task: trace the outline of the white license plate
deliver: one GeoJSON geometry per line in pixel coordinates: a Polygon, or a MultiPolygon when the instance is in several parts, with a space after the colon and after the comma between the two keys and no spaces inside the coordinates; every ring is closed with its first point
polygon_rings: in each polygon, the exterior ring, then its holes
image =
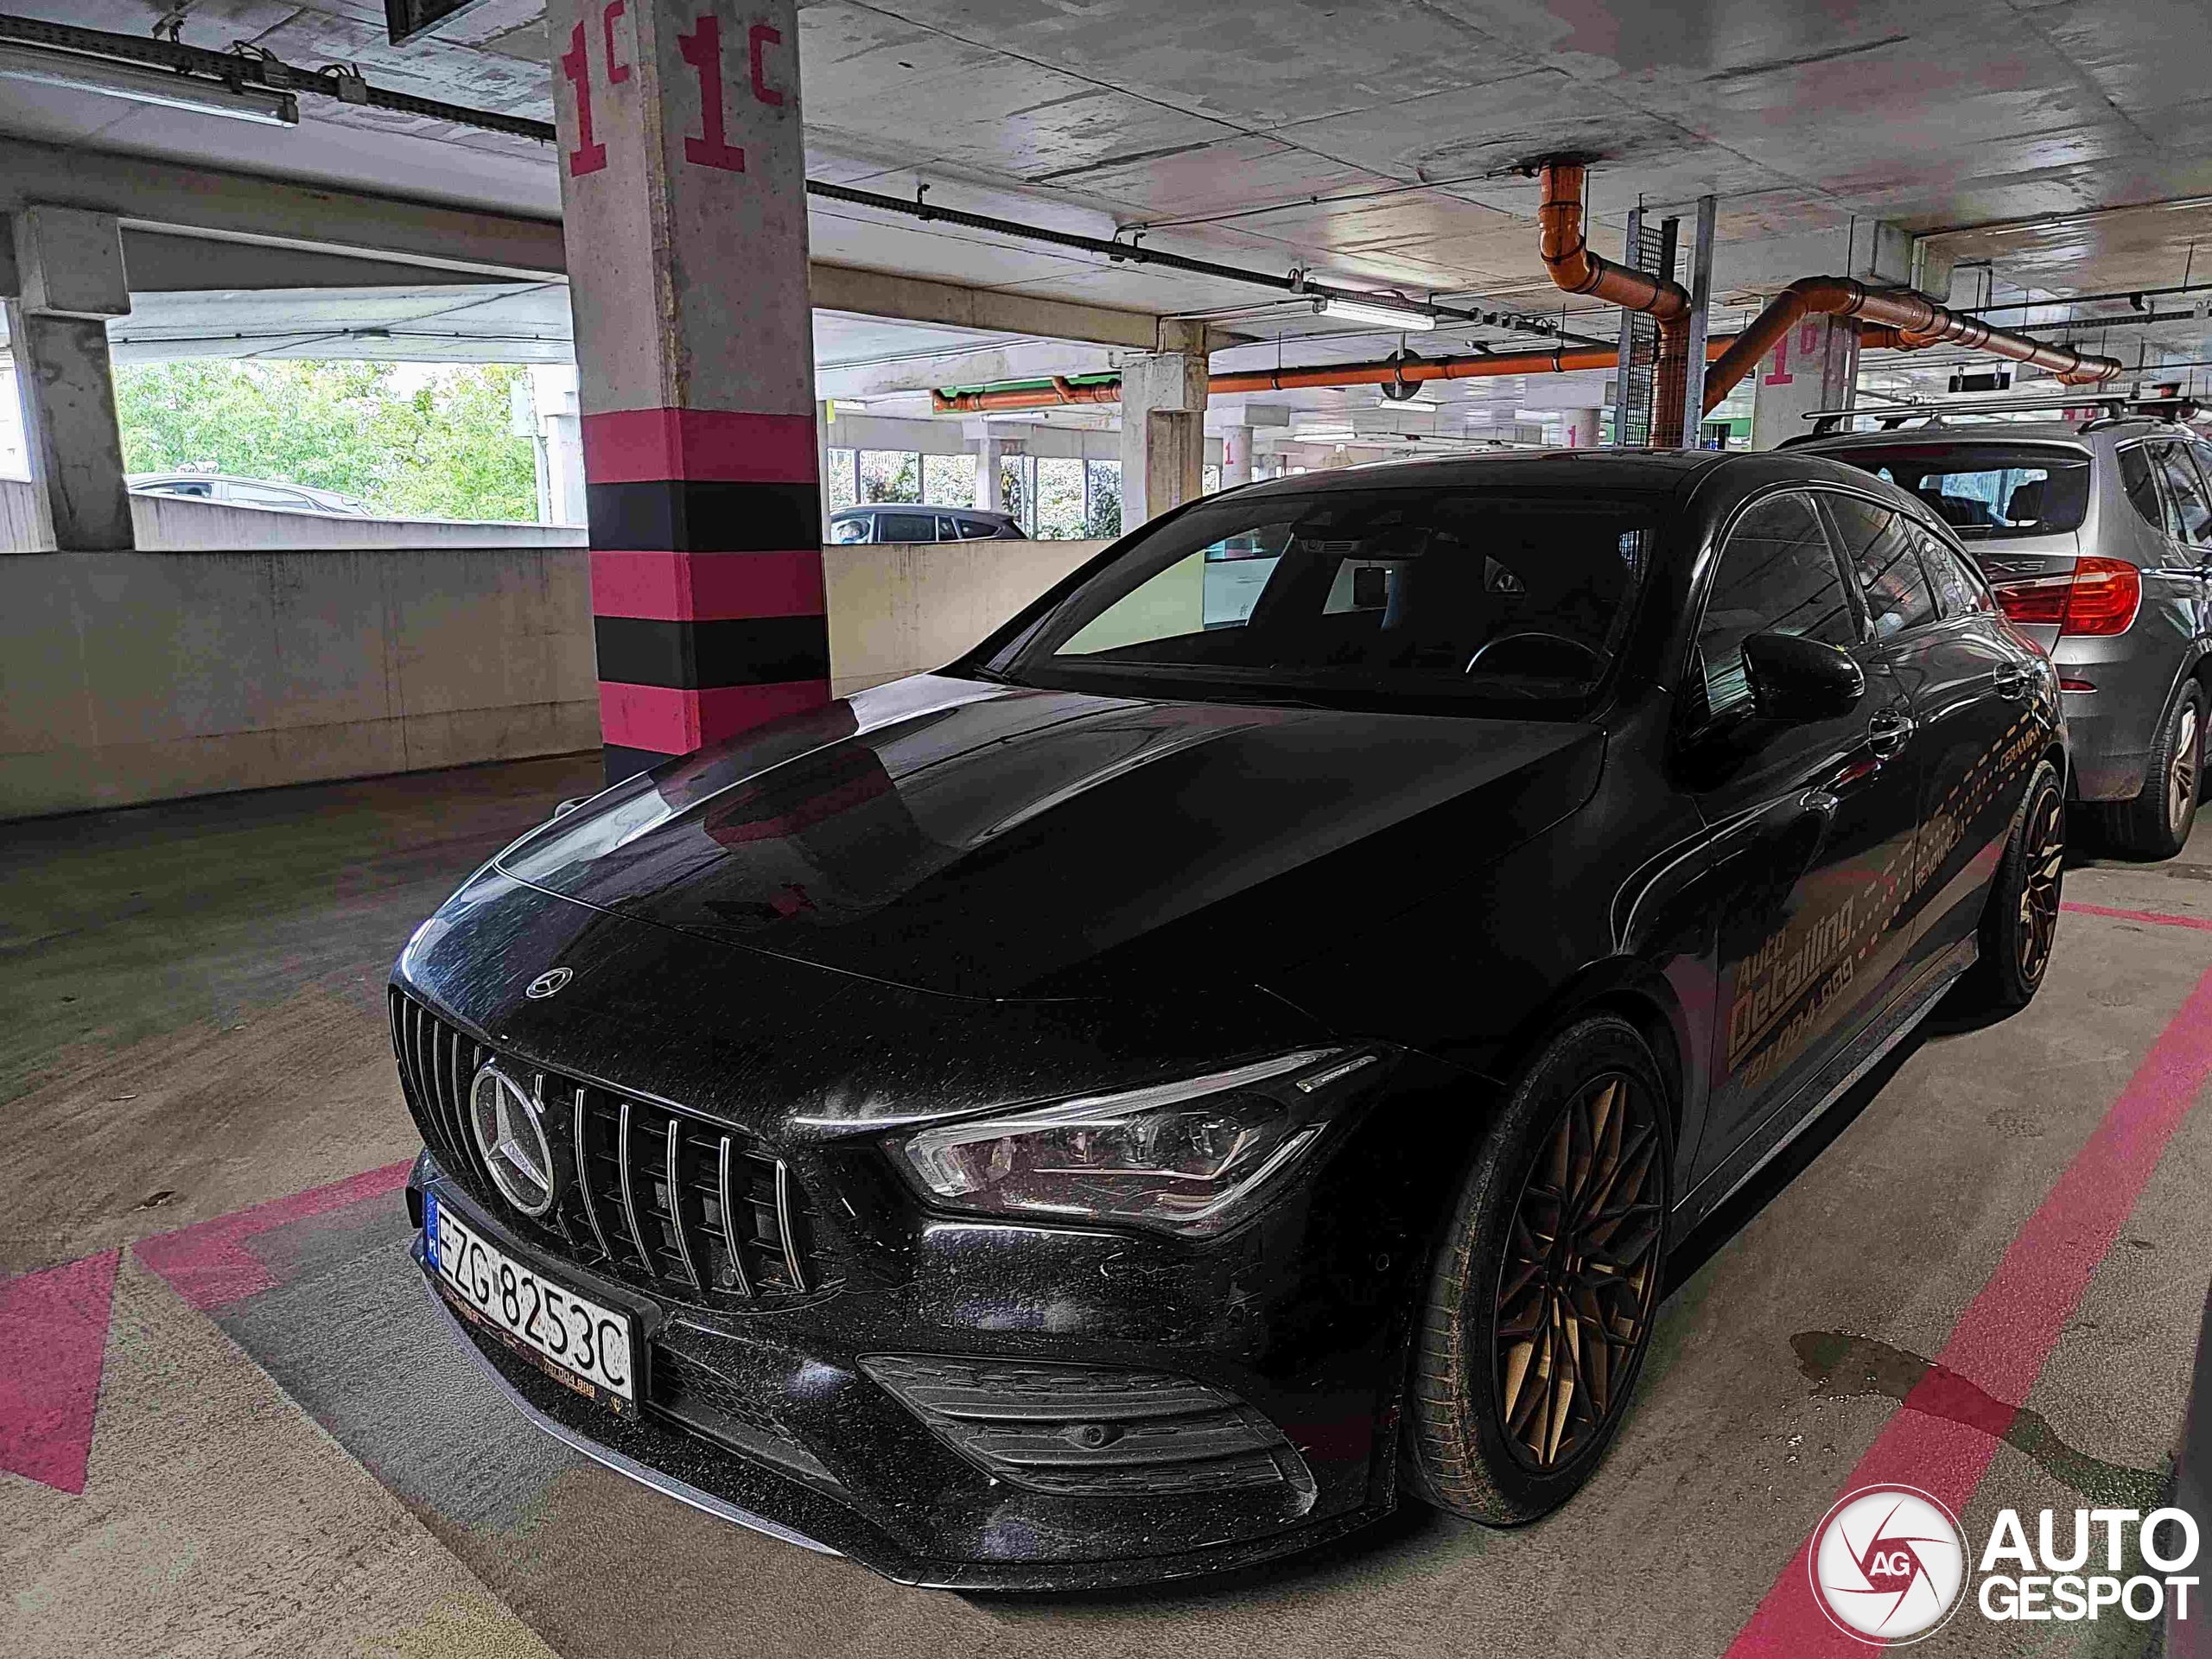
{"type": "Polygon", "coordinates": [[[635,1406],[632,1336],[629,1317],[544,1279],[528,1265],[506,1254],[428,1193],[424,1193],[425,1249],[434,1270],[461,1308],[536,1357],[556,1380],[620,1410],[635,1406]]]}

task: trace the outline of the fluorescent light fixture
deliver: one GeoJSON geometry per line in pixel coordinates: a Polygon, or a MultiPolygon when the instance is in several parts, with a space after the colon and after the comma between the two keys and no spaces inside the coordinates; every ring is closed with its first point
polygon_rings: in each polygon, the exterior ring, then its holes
{"type": "Polygon", "coordinates": [[[25,81],[271,125],[295,126],[299,123],[296,99],[289,93],[247,87],[235,90],[211,80],[63,53],[0,44],[0,79],[25,81]]]}
{"type": "Polygon", "coordinates": [[[1384,397],[1378,391],[1377,407],[1422,412],[1435,412],[1440,407],[1439,402],[1425,395],[1402,400],[1384,397]]]}
{"type": "Polygon", "coordinates": [[[1431,313],[1408,306],[1364,300],[1356,301],[1329,296],[1316,302],[1316,315],[1344,321],[1367,323],[1408,332],[1433,331],[1437,322],[1431,313]]]}
{"type": "Polygon", "coordinates": [[[1296,440],[1303,442],[1347,442],[1357,436],[1355,429],[1348,424],[1338,425],[1319,425],[1294,428],[1294,435],[1296,440]]]}

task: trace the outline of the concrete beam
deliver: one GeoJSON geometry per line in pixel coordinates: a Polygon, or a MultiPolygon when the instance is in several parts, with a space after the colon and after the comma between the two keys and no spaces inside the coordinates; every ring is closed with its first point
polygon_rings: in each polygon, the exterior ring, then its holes
{"type": "Polygon", "coordinates": [[[817,389],[823,398],[861,399],[925,391],[933,389],[1046,378],[1053,375],[1083,375],[1110,370],[1118,365],[1118,356],[1103,346],[1076,341],[1040,340],[1012,342],[967,350],[956,350],[880,363],[823,366],[817,372],[817,389]]]}
{"type": "Polygon", "coordinates": [[[359,252],[450,269],[528,279],[562,275],[565,269],[560,221],[448,207],[213,169],[181,167],[135,156],[0,139],[0,213],[35,202],[52,202],[112,214],[128,228],[181,231],[267,245],[359,252]]]}
{"type": "Polygon", "coordinates": [[[810,268],[810,300],[817,308],[957,327],[987,332],[1083,341],[1145,352],[1159,350],[1161,319],[1153,315],[1075,302],[1044,298],[931,279],[816,262],[810,268]]]}
{"type": "MultiPolygon", "coordinates": [[[[136,156],[0,137],[0,213],[35,202],[52,202],[114,215],[127,231],[239,245],[238,259],[250,266],[260,250],[278,249],[305,256],[366,257],[390,264],[457,272],[469,280],[565,277],[567,266],[560,220],[442,206],[209,168],[181,168],[136,156]]],[[[1150,314],[816,261],[810,265],[810,303],[822,309],[1152,352],[1161,348],[1161,320],[1150,314]]],[[[152,280],[177,288],[224,286],[264,289],[293,285],[264,277],[219,284],[206,279],[225,268],[225,255],[205,248],[157,247],[155,237],[132,235],[157,261],[152,280]]],[[[309,286],[394,286],[351,280],[336,266],[303,260],[289,267],[309,286]]]]}
{"type": "Polygon", "coordinates": [[[123,232],[122,242],[132,294],[285,291],[323,289],[429,288],[483,285],[482,273],[297,247],[282,247],[169,232],[132,228],[123,232]]]}

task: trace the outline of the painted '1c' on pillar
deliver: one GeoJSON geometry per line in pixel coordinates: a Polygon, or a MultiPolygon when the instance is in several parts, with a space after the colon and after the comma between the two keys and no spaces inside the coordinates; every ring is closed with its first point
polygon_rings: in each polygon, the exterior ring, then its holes
{"type": "Polygon", "coordinates": [[[610,783],[785,714],[826,702],[830,686],[816,435],[796,5],[790,0],[552,0],[548,13],[588,504],[591,575],[602,732],[610,783]]]}

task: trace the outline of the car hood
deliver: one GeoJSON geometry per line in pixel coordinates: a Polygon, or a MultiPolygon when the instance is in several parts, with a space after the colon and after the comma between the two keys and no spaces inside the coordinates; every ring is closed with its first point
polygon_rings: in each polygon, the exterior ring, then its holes
{"type": "Polygon", "coordinates": [[[1603,735],[1585,724],[1108,698],[922,676],[858,696],[615,788],[518,843],[495,861],[501,874],[580,904],[739,947],[907,988],[991,999],[1103,995],[1132,969],[1158,989],[1160,976],[1265,982],[1269,966],[1296,959],[1349,912],[1371,921],[1410,906],[1573,810],[1595,788],[1603,735]],[[1132,949],[1168,938],[1172,953],[1132,949]]]}

